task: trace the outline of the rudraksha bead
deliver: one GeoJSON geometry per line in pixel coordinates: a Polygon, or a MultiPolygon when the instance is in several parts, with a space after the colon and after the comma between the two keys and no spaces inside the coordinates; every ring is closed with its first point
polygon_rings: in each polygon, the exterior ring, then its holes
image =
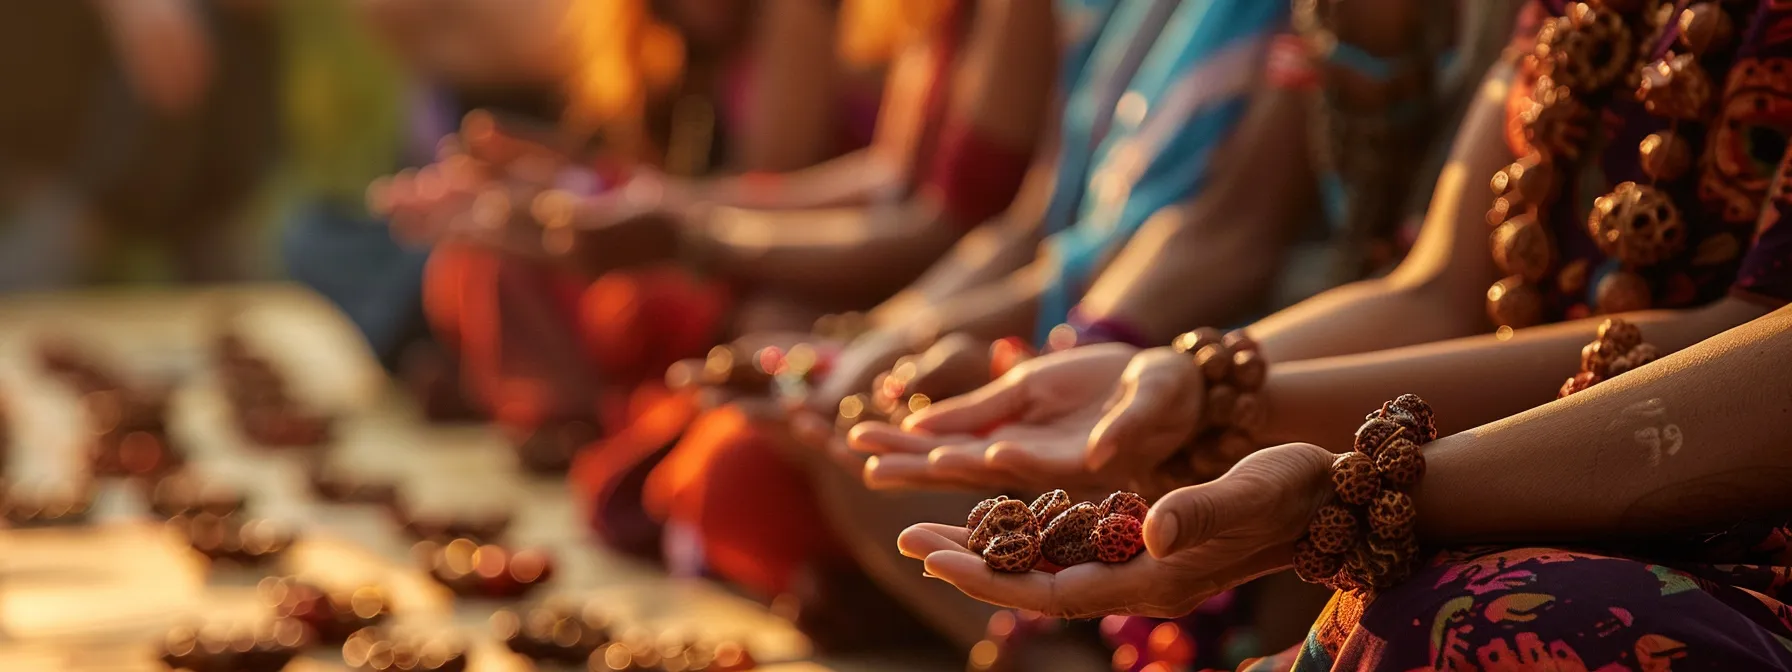
{"type": "Polygon", "coordinates": [[[1131,559],[1144,549],[1143,531],[1141,521],[1130,516],[1115,514],[1103,518],[1097,523],[1092,537],[1096,547],[1098,560],[1105,563],[1122,563],[1131,559]]]}
{"type": "Polygon", "coordinates": [[[967,517],[966,530],[975,530],[980,524],[988,513],[1000,502],[1009,500],[1008,496],[996,496],[998,497],[984,500],[974,507],[967,517]]]}
{"type": "Polygon", "coordinates": [[[1195,352],[1194,359],[1195,363],[1200,369],[1205,379],[1210,383],[1216,383],[1226,380],[1231,371],[1232,361],[1232,352],[1222,344],[1215,343],[1204,346],[1195,352]]]}
{"type": "Polygon", "coordinates": [[[1267,371],[1267,362],[1256,349],[1234,351],[1231,372],[1231,382],[1243,391],[1254,391],[1261,388],[1264,382],[1267,371]]]}
{"type": "Polygon", "coordinates": [[[1261,396],[1253,393],[1240,393],[1234,403],[1229,423],[1230,428],[1248,434],[1253,434],[1261,430],[1268,421],[1268,409],[1261,396]]]}
{"type": "Polygon", "coordinates": [[[1347,503],[1360,506],[1366,506],[1372,502],[1380,489],[1380,477],[1371,458],[1361,453],[1351,452],[1340,455],[1334,462],[1332,469],[1332,481],[1339,498],[1347,503]]]}
{"type": "Polygon", "coordinates": [[[1355,514],[1347,507],[1333,503],[1324,505],[1315,513],[1308,526],[1307,532],[1309,539],[1315,550],[1325,554],[1341,554],[1347,551],[1358,542],[1362,534],[1364,527],[1355,514]]]}
{"type": "Polygon", "coordinates": [[[1414,485],[1424,474],[1425,462],[1421,454],[1419,445],[1404,438],[1397,438],[1387,444],[1375,458],[1377,470],[1381,473],[1385,483],[1402,488],[1414,485]]]}
{"type": "Polygon", "coordinates": [[[1615,353],[1628,353],[1643,342],[1640,330],[1635,324],[1619,318],[1606,319],[1597,329],[1597,340],[1607,342],[1615,353]]]}
{"type": "Polygon", "coordinates": [[[987,565],[995,571],[1009,573],[1022,573],[1030,571],[1037,565],[1040,558],[1040,550],[1039,541],[1035,535],[1018,533],[1001,534],[992,539],[982,555],[987,565]]]}
{"type": "Polygon", "coordinates": [[[1093,532],[1101,517],[1095,504],[1084,502],[1071,507],[1051,521],[1040,535],[1040,551],[1045,560],[1061,567],[1090,562],[1096,560],[1096,549],[1093,542],[1093,532]]]}
{"type": "Polygon", "coordinates": [[[1293,565],[1298,577],[1305,582],[1321,585],[1330,585],[1343,565],[1343,556],[1339,554],[1329,554],[1318,551],[1310,539],[1304,539],[1296,543],[1293,565]]]}
{"type": "Polygon", "coordinates": [[[1180,353],[1187,354],[1197,353],[1201,348],[1211,344],[1223,344],[1224,334],[1217,329],[1210,327],[1204,327],[1179,335],[1172,343],[1173,349],[1180,353]]]}
{"type": "Polygon", "coordinates": [[[1042,494],[1032,502],[1029,508],[1037,525],[1043,526],[1054,520],[1057,516],[1070,508],[1073,502],[1067,493],[1061,489],[1057,489],[1042,494]]]}
{"type": "Polygon", "coordinates": [[[1568,15],[1547,20],[1539,29],[1533,50],[1535,66],[1540,74],[1549,76],[1559,84],[1590,92],[1604,88],[1616,82],[1630,67],[1635,51],[1634,35],[1618,13],[1599,10],[1584,4],[1570,5],[1568,15]]]}
{"type": "Polygon", "coordinates": [[[1539,78],[1531,97],[1531,105],[1519,112],[1519,120],[1526,143],[1536,150],[1549,156],[1570,159],[1578,158],[1587,139],[1592,121],[1592,113],[1584,104],[1574,98],[1567,87],[1554,84],[1548,77],[1539,78]]]}
{"type": "Polygon", "coordinates": [[[1369,508],[1369,521],[1371,529],[1379,536],[1390,539],[1410,536],[1416,517],[1416,509],[1410,495],[1401,491],[1383,489],[1369,508]]]}
{"type": "Polygon", "coordinates": [[[1567,397],[1571,395],[1585,390],[1603,381],[1603,377],[1598,374],[1587,371],[1582,371],[1569,378],[1558,391],[1558,399],[1567,397]]]}
{"type": "Polygon", "coordinates": [[[1214,427],[1228,426],[1232,416],[1238,396],[1237,390],[1228,385],[1214,385],[1207,390],[1206,402],[1203,407],[1204,421],[1205,426],[1214,427]]]}
{"type": "Polygon", "coordinates": [[[1406,428],[1393,420],[1383,417],[1378,410],[1376,415],[1366,420],[1356,431],[1353,450],[1368,456],[1375,456],[1387,442],[1407,432],[1406,428]]]}
{"type": "Polygon", "coordinates": [[[1149,503],[1141,496],[1133,492],[1117,491],[1109,495],[1098,507],[1098,514],[1104,518],[1110,515],[1123,515],[1137,519],[1142,523],[1148,514],[1150,507],[1149,503]]]}
{"type": "Polygon", "coordinates": [[[970,550],[980,553],[995,536],[1011,533],[1021,533],[1036,535],[1039,529],[1027,503],[1013,499],[1000,502],[987,513],[982,521],[971,533],[969,538],[970,550]]]}

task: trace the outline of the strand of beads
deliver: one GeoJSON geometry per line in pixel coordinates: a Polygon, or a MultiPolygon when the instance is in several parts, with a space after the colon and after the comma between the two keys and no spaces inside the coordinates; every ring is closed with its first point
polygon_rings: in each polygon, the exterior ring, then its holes
{"type": "Polygon", "coordinates": [[[1353,451],[1337,456],[1332,469],[1333,499],[1316,511],[1303,538],[1295,545],[1294,568],[1302,581],[1366,595],[1393,585],[1409,576],[1419,550],[1414,528],[1417,511],[1410,493],[1425,473],[1425,463],[1421,447],[1437,437],[1432,410],[1419,396],[1409,394],[1396,398],[1368,416],[1356,433],[1353,451]]]}
{"type": "Polygon", "coordinates": [[[1255,341],[1242,331],[1223,333],[1211,328],[1202,328],[1178,336],[1171,345],[1177,352],[1190,355],[1199,369],[1206,386],[1201,420],[1192,440],[1169,461],[1170,473],[1203,482],[1217,478],[1259,446],[1253,436],[1267,421],[1267,409],[1258,393],[1266,379],[1268,366],[1255,341]]]}

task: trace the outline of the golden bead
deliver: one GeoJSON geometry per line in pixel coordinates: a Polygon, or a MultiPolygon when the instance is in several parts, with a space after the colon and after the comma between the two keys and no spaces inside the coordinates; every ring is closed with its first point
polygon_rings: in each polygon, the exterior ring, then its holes
{"type": "Polygon", "coordinates": [[[1592,92],[1612,85],[1630,68],[1635,52],[1636,37],[1618,12],[1601,10],[1584,3],[1575,3],[1568,8],[1567,15],[1546,21],[1539,27],[1530,61],[1539,74],[1546,75],[1558,83],[1579,91],[1592,92]]]}
{"type": "Polygon", "coordinates": [[[1509,276],[1492,285],[1487,292],[1487,308],[1490,319],[1497,325],[1518,329],[1540,324],[1543,320],[1543,298],[1537,288],[1524,282],[1523,277],[1509,276]]]}
{"type": "Polygon", "coordinates": [[[1661,131],[1645,137],[1639,144],[1639,153],[1642,168],[1647,175],[1659,181],[1672,181],[1684,174],[1690,168],[1692,159],[1689,144],[1676,133],[1669,131],[1661,131]]]}
{"type": "Polygon", "coordinates": [[[1646,267],[1660,262],[1680,252],[1686,245],[1687,227],[1678,209],[1667,195],[1656,188],[1631,182],[1625,182],[1616,186],[1611,193],[1595,199],[1588,221],[1589,234],[1604,253],[1632,267],[1646,267]]]}
{"type": "Polygon", "coordinates": [[[1523,277],[1527,281],[1536,282],[1546,276],[1553,261],[1554,249],[1548,232],[1536,219],[1527,215],[1521,215],[1499,226],[1492,234],[1492,247],[1495,262],[1504,273],[1523,277]]]}
{"type": "Polygon", "coordinates": [[[1638,87],[1635,95],[1649,113],[1664,117],[1695,121],[1704,118],[1710,109],[1713,96],[1713,85],[1709,75],[1698,63],[1694,54],[1680,54],[1657,60],[1641,69],[1638,76],[1638,87]]]}
{"type": "Polygon", "coordinates": [[[1531,95],[1531,104],[1518,114],[1526,143],[1541,152],[1570,159],[1577,158],[1588,135],[1592,114],[1587,107],[1574,97],[1568,87],[1555,84],[1549,77],[1540,77],[1531,95]]]}
{"type": "Polygon", "coordinates": [[[1734,37],[1734,24],[1730,16],[1715,2],[1699,2],[1689,6],[1679,14],[1678,21],[1680,32],[1678,42],[1693,54],[1703,55],[1725,46],[1734,37]]]}

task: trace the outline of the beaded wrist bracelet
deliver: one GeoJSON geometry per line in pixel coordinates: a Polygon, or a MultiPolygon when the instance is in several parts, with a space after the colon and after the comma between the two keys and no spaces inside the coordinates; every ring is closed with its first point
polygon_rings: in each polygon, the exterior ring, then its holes
{"type": "Polygon", "coordinates": [[[1260,354],[1257,343],[1241,330],[1224,333],[1212,328],[1202,328],[1178,336],[1171,345],[1177,352],[1190,355],[1206,383],[1206,398],[1200,423],[1194,437],[1169,463],[1170,471],[1175,475],[1205,481],[1217,478],[1259,446],[1252,435],[1261,429],[1267,418],[1267,409],[1257,393],[1266,379],[1267,362],[1260,354]]]}
{"type": "Polygon", "coordinates": [[[1563,384],[1558,393],[1559,399],[1585,390],[1599,383],[1654,361],[1660,355],[1656,347],[1642,340],[1640,329],[1633,324],[1618,318],[1605,320],[1598,329],[1597,338],[1582,348],[1580,370],[1563,384]]]}
{"type": "Polygon", "coordinates": [[[1425,472],[1425,462],[1421,447],[1437,436],[1432,409],[1418,396],[1406,393],[1371,414],[1356,432],[1353,451],[1338,456],[1331,469],[1333,499],[1317,510],[1303,538],[1295,546],[1294,569],[1303,581],[1366,596],[1399,583],[1410,575],[1418,555],[1418,542],[1414,530],[1416,511],[1411,492],[1425,472]]]}

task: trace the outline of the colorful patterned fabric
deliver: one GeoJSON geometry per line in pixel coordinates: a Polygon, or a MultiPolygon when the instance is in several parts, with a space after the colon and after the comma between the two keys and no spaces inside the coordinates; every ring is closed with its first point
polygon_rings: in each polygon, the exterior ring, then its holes
{"type": "MultiPolygon", "coordinates": [[[[1287,3],[1251,0],[1206,0],[1178,3],[1134,72],[1089,70],[1072,92],[1066,112],[1065,153],[1084,151],[1086,144],[1069,142],[1083,137],[1095,143],[1087,159],[1061,165],[1058,185],[1046,225],[1052,233],[1045,245],[1057,271],[1042,296],[1035,337],[1042,344],[1052,328],[1061,323],[1101,266],[1154,214],[1195,194],[1205,185],[1212,153],[1241,119],[1272,35],[1286,26],[1287,3]],[[1111,106],[1093,102],[1094,115],[1079,114],[1085,101],[1102,101],[1117,81],[1124,87],[1111,106]]],[[[1138,3],[1120,3],[1113,20],[1125,18],[1138,3]]],[[[1125,50],[1106,51],[1098,41],[1094,62],[1125,50]]]]}
{"type": "Polygon", "coordinates": [[[1246,663],[1245,671],[1360,669],[1389,670],[1792,670],[1792,611],[1784,601],[1791,597],[1792,563],[1786,527],[1772,527],[1743,547],[1734,533],[1682,545],[1705,559],[1655,563],[1612,554],[1552,548],[1482,549],[1443,553],[1406,583],[1368,603],[1344,593],[1334,597],[1304,645],[1274,657],[1246,663]]]}

